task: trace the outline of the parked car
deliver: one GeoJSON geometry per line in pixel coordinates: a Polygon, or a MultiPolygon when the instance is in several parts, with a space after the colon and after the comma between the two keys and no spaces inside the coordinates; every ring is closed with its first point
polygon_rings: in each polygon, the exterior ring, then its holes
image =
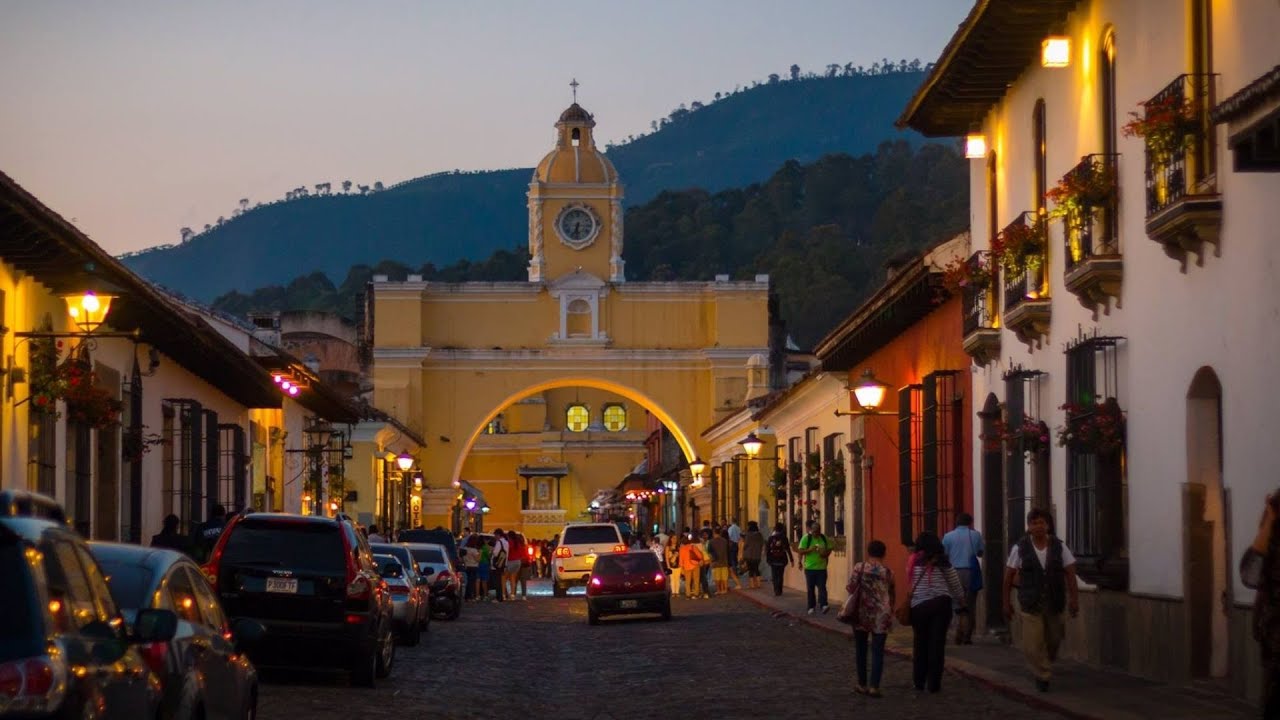
{"type": "Polygon", "coordinates": [[[655,554],[647,549],[632,552],[605,555],[598,558],[593,567],[587,587],[588,623],[597,626],[602,616],[611,615],[646,613],[659,613],[663,620],[671,620],[670,590],[666,576],[655,554]]]}
{"type": "Polygon", "coordinates": [[[390,674],[395,656],[393,605],[386,582],[379,576],[367,541],[345,514],[334,518],[275,513],[238,514],[222,533],[204,570],[230,617],[255,619],[267,629],[263,638],[248,653],[257,667],[335,667],[349,670],[353,684],[369,687],[390,674]]]}
{"type": "Polygon", "coordinates": [[[259,623],[244,618],[230,623],[213,591],[195,563],[178,551],[121,544],[93,542],[88,547],[104,572],[112,594],[128,622],[142,609],[172,610],[178,617],[177,632],[170,640],[140,646],[145,661],[160,678],[163,689],[160,717],[178,719],[240,719],[256,716],[258,689],[257,671],[243,652],[266,632],[259,623]]]}
{"type": "Polygon", "coordinates": [[[417,581],[417,574],[410,576],[410,570],[394,556],[385,554],[375,554],[374,559],[377,564],[379,573],[389,588],[393,607],[393,619],[396,631],[402,643],[409,646],[415,646],[419,643],[425,619],[429,614],[429,596],[423,597],[417,581]]]}
{"type": "Polygon", "coordinates": [[[447,548],[441,545],[430,543],[407,543],[405,546],[412,555],[430,590],[432,605],[432,613],[454,621],[460,616],[462,606],[464,575],[458,570],[458,563],[452,559],[447,548]]]}
{"type": "Polygon", "coordinates": [[[140,611],[129,625],[118,610],[101,570],[80,537],[68,526],[62,508],[51,498],[19,490],[0,490],[0,717],[99,718],[105,720],[156,717],[161,701],[161,680],[145,663],[139,645],[168,642],[176,632],[178,620],[173,611],[154,609],[140,611]]]}
{"type": "Polygon", "coordinates": [[[441,545],[446,548],[450,557],[457,561],[459,558],[457,541],[451,532],[443,529],[426,530],[422,529],[401,530],[397,538],[398,542],[419,544],[428,543],[441,545]]]}
{"type": "Polygon", "coordinates": [[[433,612],[431,604],[431,591],[428,579],[419,569],[418,565],[407,544],[403,543],[370,543],[371,550],[376,554],[383,554],[395,557],[407,570],[411,579],[410,584],[419,596],[419,600],[424,610],[420,630],[428,631],[433,612]]]}
{"type": "Polygon", "coordinates": [[[569,587],[577,585],[586,585],[596,559],[605,554],[626,552],[627,548],[621,533],[614,523],[570,523],[560,532],[560,541],[553,554],[552,565],[553,596],[564,597],[569,587]]]}

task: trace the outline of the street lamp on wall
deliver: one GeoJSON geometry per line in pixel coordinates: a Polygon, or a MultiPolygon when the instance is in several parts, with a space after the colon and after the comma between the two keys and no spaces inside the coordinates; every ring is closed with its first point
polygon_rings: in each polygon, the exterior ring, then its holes
{"type": "Polygon", "coordinates": [[[398,467],[402,472],[406,472],[410,470],[414,463],[414,458],[406,452],[402,452],[396,459],[396,463],[398,467]]]}
{"type": "Polygon", "coordinates": [[[850,391],[852,403],[850,412],[835,410],[835,416],[860,416],[895,415],[896,413],[880,411],[888,392],[888,385],[876,379],[869,367],[864,372],[860,380],[850,391]]]}
{"type": "Polygon", "coordinates": [[[740,443],[749,458],[757,458],[763,446],[763,441],[752,431],[740,443]]]}

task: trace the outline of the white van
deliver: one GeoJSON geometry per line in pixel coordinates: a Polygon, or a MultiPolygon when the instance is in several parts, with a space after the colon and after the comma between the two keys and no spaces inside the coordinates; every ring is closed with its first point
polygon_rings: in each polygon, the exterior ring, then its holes
{"type": "Polygon", "coordinates": [[[627,551],[621,532],[614,523],[570,523],[561,530],[559,542],[552,557],[553,593],[555,597],[565,597],[568,587],[576,585],[583,586],[587,583],[596,558],[601,555],[611,553],[622,553],[627,551]]]}

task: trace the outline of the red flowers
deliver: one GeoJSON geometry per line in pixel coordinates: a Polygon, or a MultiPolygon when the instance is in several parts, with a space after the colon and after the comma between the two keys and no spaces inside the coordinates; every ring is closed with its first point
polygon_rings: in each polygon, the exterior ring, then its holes
{"type": "Polygon", "coordinates": [[[1125,416],[1115,398],[1108,398],[1104,403],[1092,405],[1083,405],[1072,403],[1065,404],[1061,407],[1067,414],[1067,423],[1057,429],[1057,440],[1059,445],[1082,453],[1102,455],[1111,455],[1117,453],[1125,446],[1125,416]]]}
{"type": "Polygon", "coordinates": [[[982,435],[985,450],[994,452],[1005,449],[1007,455],[1012,456],[1017,450],[1035,455],[1045,452],[1049,449],[1049,427],[1042,421],[1030,416],[1025,416],[1021,424],[1010,427],[1001,418],[995,421],[995,432],[982,435]]]}
{"type": "Polygon", "coordinates": [[[952,293],[967,289],[981,290],[990,287],[993,277],[993,270],[987,253],[979,253],[970,258],[956,258],[943,267],[943,286],[952,293]]]}
{"type": "Polygon", "coordinates": [[[1170,93],[1138,104],[1143,108],[1143,113],[1130,112],[1132,119],[1121,128],[1126,137],[1142,137],[1149,151],[1163,162],[1167,162],[1187,148],[1191,139],[1198,135],[1201,129],[1194,105],[1181,93],[1170,93]]]}
{"type": "Polygon", "coordinates": [[[1038,268],[1043,261],[1044,253],[1047,243],[1047,228],[1042,218],[1034,218],[1028,222],[1016,222],[1008,226],[994,237],[991,244],[990,256],[998,260],[1000,264],[1006,271],[1021,272],[1029,268],[1038,268]]]}

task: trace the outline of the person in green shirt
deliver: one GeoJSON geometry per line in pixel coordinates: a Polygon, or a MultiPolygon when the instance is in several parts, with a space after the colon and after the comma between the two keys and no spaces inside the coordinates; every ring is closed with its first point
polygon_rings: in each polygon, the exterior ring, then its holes
{"type": "Polygon", "coordinates": [[[831,541],[822,532],[818,522],[810,521],[807,526],[808,531],[802,538],[798,546],[798,551],[802,558],[802,563],[806,580],[808,614],[813,615],[818,608],[823,615],[829,611],[827,588],[827,559],[833,549],[831,541]]]}

